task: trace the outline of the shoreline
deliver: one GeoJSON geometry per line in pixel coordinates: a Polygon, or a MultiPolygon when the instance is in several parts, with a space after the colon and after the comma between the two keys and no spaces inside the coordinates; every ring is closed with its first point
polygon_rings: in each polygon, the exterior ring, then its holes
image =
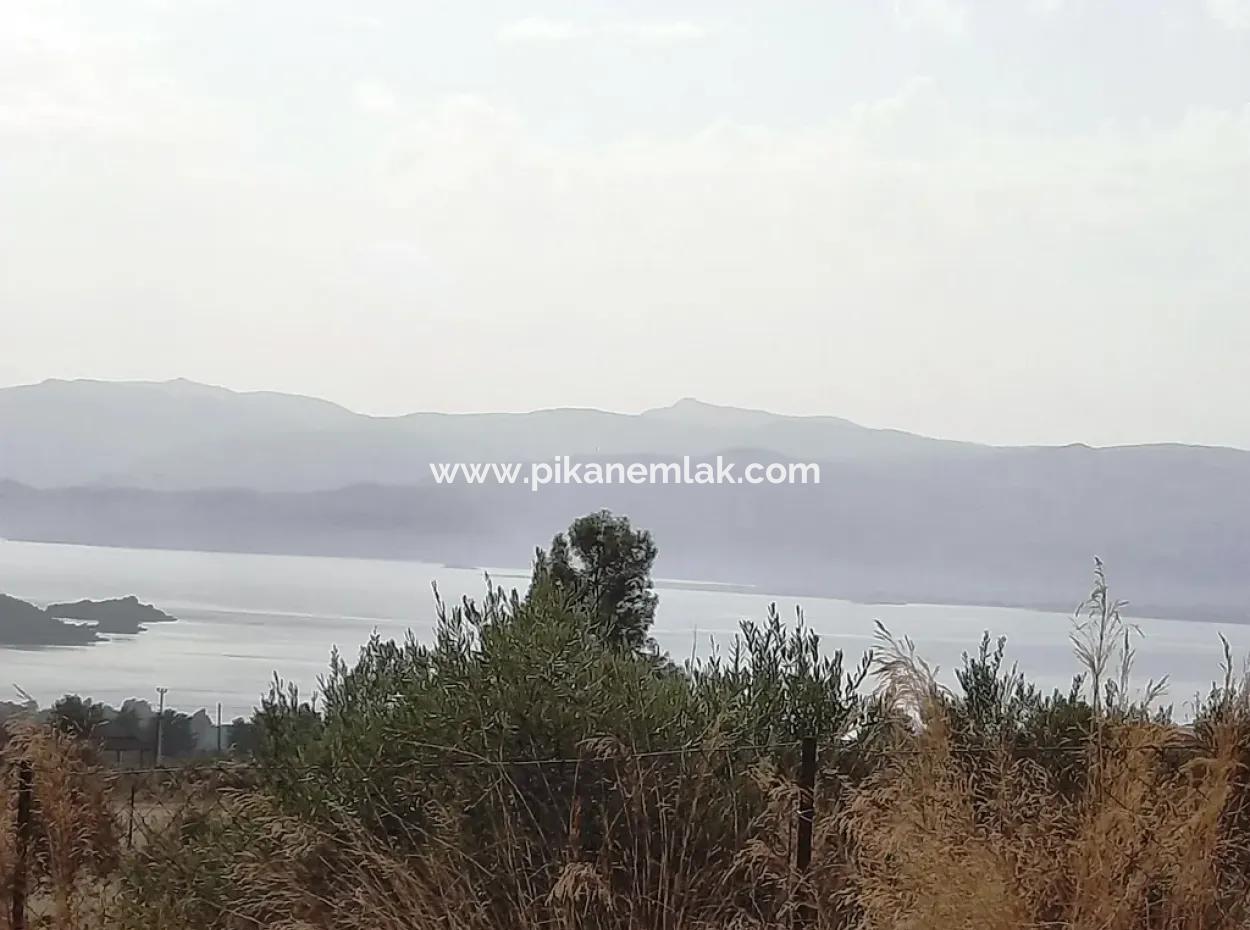
{"type": "MultiPolygon", "coordinates": [[[[1015,601],[978,597],[909,596],[903,597],[875,594],[857,594],[805,585],[773,584],[767,580],[734,582],[714,580],[667,579],[659,578],[654,581],[656,590],[708,591],[762,596],[779,600],[798,600],[805,597],[839,601],[869,607],[925,606],[947,608],[960,607],[1038,612],[1072,616],[1077,605],[1071,600],[1062,603],[1057,600],[1015,601]]],[[[73,540],[0,537],[0,547],[7,541],[27,545],[72,546],[76,548],[283,558],[325,558],[359,562],[435,566],[444,570],[473,571],[496,579],[529,580],[529,570],[516,567],[470,567],[465,563],[454,565],[426,558],[267,548],[196,548],[141,545],[73,540]]],[[[1137,603],[1130,600],[1125,609],[1125,620],[1164,620],[1191,623],[1214,623],[1241,626],[1250,626],[1250,611],[1238,620],[1234,611],[1218,608],[1137,603]]]]}

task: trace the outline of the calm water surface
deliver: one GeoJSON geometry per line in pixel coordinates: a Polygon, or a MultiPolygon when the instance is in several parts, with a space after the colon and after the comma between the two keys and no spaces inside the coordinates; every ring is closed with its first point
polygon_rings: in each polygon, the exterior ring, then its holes
{"type": "MultiPolygon", "coordinates": [[[[186,711],[222,702],[226,718],[248,714],[275,673],[307,690],[315,687],[333,646],[350,658],[375,630],[385,638],[402,637],[409,628],[418,638],[429,637],[434,617],[431,582],[448,601],[485,590],[481,571],[401,561],[122,549],[0,541],[0,591],[39,604],[85,598],[101,599],[133,594],[179,617],[179,622],[155,625],[139,636],[116,636],[98,645],[27,650],[0,648],[0,700],[16,699],[15,684],[45,704],[70,691],[114,703],[133,696],[155,699],[155,687],[168,686],[170,704],[186,711]]],[[[707,656],[714,647],[724,651],[741,619],[762,619],[773,600],[788,619],[798,605],[828,649],[841,649],[856,661],[872,645],[873,621],[879,619],[895,633],[912,636],[925,658],[949,672],[964,650],[974,650],[983,631],[1008,637],[1008,657],[1044,687],[1067,687],[1075,668],[1068,640],[1069,616],[1019,609],[923,605],[866,605],[826,598],[777,596],[706,585],[661,586],[655,637],[674,657],[707,656]]],[[[1250,626],[1147,619],[1137,621],[1145,636],[1138,644],[1138,678],[1170,676],[1168,699],[1181,708],[1220,675],[1221,632],[1240,658],[1250,652],[1250,626]]],[[[528,572],[492,569],[492,578],[506,586],[524,586],[528,572]]]]}

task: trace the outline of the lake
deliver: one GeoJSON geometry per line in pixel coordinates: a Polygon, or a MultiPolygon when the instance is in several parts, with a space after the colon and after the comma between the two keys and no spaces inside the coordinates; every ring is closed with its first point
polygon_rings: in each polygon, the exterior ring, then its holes
{"type": "MultiPolygon", "coordinates": [[[[133,594],[180,618],[179,622],[154,625],[138,636],[114,636],[97,645],[26,650],[0,648],[0,700],[17,700],[16,685],[46,705],[69,691],[117,705],[128,696],[156,700],[156,687],[169,687],[168,704],[186,711],[222,704],[226,718],[249,714],[275,672],[308,690],[325,670],[332,646],[351,658],[374,630],[386,638],[401,638],[409,628],[420,638],[429,636],[435,616],[430,584],[435,582],[446,601],[483,593],[482,570],[401,561],[129,549],[0,541],[0,591],[38,604],[133,594]]],[[[763,619],[772,600],[791,618],[797,604],[828,650],[842,649],[853,665],[872,644],[874,621],[879,619],[897,635],[911,635],[926,660],[941,666],[947,681],[962,652],[975,650],[983,630],[1008,637],[1008,657],[1041,686],[1066,688],[1077,668],[1068,640],[1071,620],[1065,615],[1021,609],[927,605],[867,605],[829,598],[784,596],[714,585],[660,582],[655,639],[676,658],[705,657],[718,645],[723,653],[742,619],[763,619]]],[[[1239,661],[1250,651],[1250,626],[1141,618],[1137,679],[1170,675],[1169,699],[1182,711],[1220,675],[1221,633],[1229,640],[1239,661]]],[[[505,586],[525,586],[529,572],[496,569],[490,575],[505,586]]]]}

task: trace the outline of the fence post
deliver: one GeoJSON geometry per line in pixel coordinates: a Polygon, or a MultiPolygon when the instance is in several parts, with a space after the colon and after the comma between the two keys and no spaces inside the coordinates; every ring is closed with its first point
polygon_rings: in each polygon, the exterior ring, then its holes
{"type": "MultiPolygon", "coordinates": [[[[798,784],[800,789],[799,796],[796,865],[802,882],[810,868],[815,811],[814,795],[817,755],[817,745],[815,737],[804,737],[801,741],[801,760],[798,784]]],[[[807,889],[802,888],[802,900],[796,910],[796,922],[802,926],[811,925],[815,915],[815,909],[807,889]]]]}
{"type": "Polygon", "coordinates": [[[133,840],[135,813],[135,807],[137,775],[132,774],[129,796],[127,834],[127,849],[133,848],[133,840]]]}
{"type": "Polygon", "coordinates": [[[15,858],[12,891],[11,927],[15,930],[26,930],[27,925],[25,912],[28,872],[28,856],[31,843],[33,787],[33,768],[29,761],[23,760],[18,763],[18,799],[15,828],[15,858]]]}

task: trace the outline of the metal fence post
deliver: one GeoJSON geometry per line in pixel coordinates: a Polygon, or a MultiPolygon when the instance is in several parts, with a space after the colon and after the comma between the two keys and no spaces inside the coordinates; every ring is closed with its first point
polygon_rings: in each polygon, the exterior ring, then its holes
{"type": "MultiPolygon", "coordinates": [[[[804,737],[801,741],[801,758],[798,784],[799,796],[796,866],[802,882],[810,868],[815,810],[814,795],[817,754],[817,745],[815,737],[804,737]]],[[[816,910],[805,886],[802,890],[802,900],[795,912],[797,925],[808,926],[813,922],[816,910]]]]}
{"type": "Polygon", "coordinates": [[[18,799],[15,828],[15,858],[12,891],[11,927],[15,930],[26,930],[27,925],[25,912],[28,872],[28,859],[31,843],[33,787],[33,768],[29,761],[23,760],[18,763],[18,799]]]}

